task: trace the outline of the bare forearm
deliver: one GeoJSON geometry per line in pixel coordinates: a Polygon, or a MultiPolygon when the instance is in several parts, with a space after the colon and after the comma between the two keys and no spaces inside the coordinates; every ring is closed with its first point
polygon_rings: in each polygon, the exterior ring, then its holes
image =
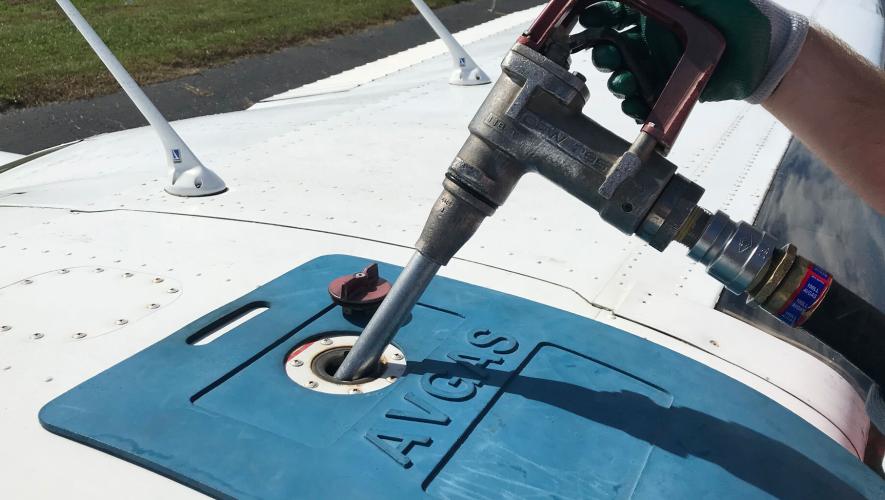
{"type": "Polygon", "coordinates": [[[818,28],[813,28],[795,64],[785,77],[777,91],[764,103],[764,107],[772,113],[872,207],[880,213],[885,215],[885,72],[874,67],[832,36],[818,28]]]}

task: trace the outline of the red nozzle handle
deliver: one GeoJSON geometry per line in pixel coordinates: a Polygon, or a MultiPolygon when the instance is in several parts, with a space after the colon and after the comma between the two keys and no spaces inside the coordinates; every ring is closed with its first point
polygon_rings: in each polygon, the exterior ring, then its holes
{"type": "MultiPolygon", "coordinates": [[[[653,137],[667,152],[675,142],[689,115],[713,73],[725,49],[725,39],[714,26],[685,9],[671,0],[619,0],[625,4],[631,6],[667,27],[679,37],[685,49],[681,58],[657,100],[642,130],[653,137]]],[[[543,52],[543,47],[557,27],[563,26],[570,31],[581,13],[592,1],[588,0],[551,0],[530,28],[518,41],[536,50],[543,52]]]]}

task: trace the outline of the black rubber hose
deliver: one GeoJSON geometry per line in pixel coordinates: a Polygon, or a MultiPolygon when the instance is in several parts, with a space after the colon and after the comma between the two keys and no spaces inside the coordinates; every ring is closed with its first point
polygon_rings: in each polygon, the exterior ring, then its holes
{"type": "Polygon", "coordinates": [[[872,380],[885,388],[885,314],[834,280],[832,285],[819,306],[801,327],[843,355],[848,360],[869,376],[872,380]]]}

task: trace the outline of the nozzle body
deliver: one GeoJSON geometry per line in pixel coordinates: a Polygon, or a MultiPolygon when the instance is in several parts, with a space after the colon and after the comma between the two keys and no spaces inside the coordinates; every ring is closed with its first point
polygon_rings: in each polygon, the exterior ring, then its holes
{"type": "Polygon", "coordinates": [[[504,203],[522,176],[528,173],[540,174],[594,209],[608,222],[626,234],[637,234],[660,250],[666,247],[703,192],[699,187],[675,173],[676,167],[660,155],[652,154],[643,164],[642,169],[619,184],[618,188],[603,197],[599,192],[612,166],[632,145],[583,114],[589,94],[584,78],[523,44],[516,44],[502,62],[502,74],[469,125],[470,134],[446,173],[443,191],[432,210],[415,248],[427,257],[444,266],[476,231],[483,220],[504,203]],[[667,191],[680,193],[687,203],[660,205],[656,201],[667,191]]]}
{"type": "Polygon", "coordinates": [[[583,78],[543,55],[521,44],[516,44],[502,63],[503,73],[469,125],[470,135],[447,171],[443,184],[443,191],[433,206],[416,245],[416,253],[336,373],[337,378],[351,380],[372,369],[383,351],[440,266],[445,265],[475,233],[485,219],[504,203],[524,174],[532,172],[542,175],[599,212],[605,220],[627,234],[637,233],[661,251],[671,242],[703,191],[696,185],[675,173],[676,167],[658,154],[651,155],[641,169],[604,197],[599,191],[613,164],[631,145],[582,113],[589,94],[583,78]]]}

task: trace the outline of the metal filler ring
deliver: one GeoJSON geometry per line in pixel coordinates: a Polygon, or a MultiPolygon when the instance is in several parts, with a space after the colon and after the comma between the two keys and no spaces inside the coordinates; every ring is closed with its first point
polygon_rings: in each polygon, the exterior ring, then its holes
{"type": "Polygon", "coordinates": [[[392,344],[387,345],[382,354],[377,371],[369,376],[353,381],[342,381],[334,378],[335,369],[357,340],[358,335],[354,335],[334,333],[327,336],[305,342],[292,350],[286,359],[285,370],[288,377],[302,388],[317,392],[339,395],[358,395],[383,389],[395,383],[406,372],[406,358],[402,350],[392,344]]]}

